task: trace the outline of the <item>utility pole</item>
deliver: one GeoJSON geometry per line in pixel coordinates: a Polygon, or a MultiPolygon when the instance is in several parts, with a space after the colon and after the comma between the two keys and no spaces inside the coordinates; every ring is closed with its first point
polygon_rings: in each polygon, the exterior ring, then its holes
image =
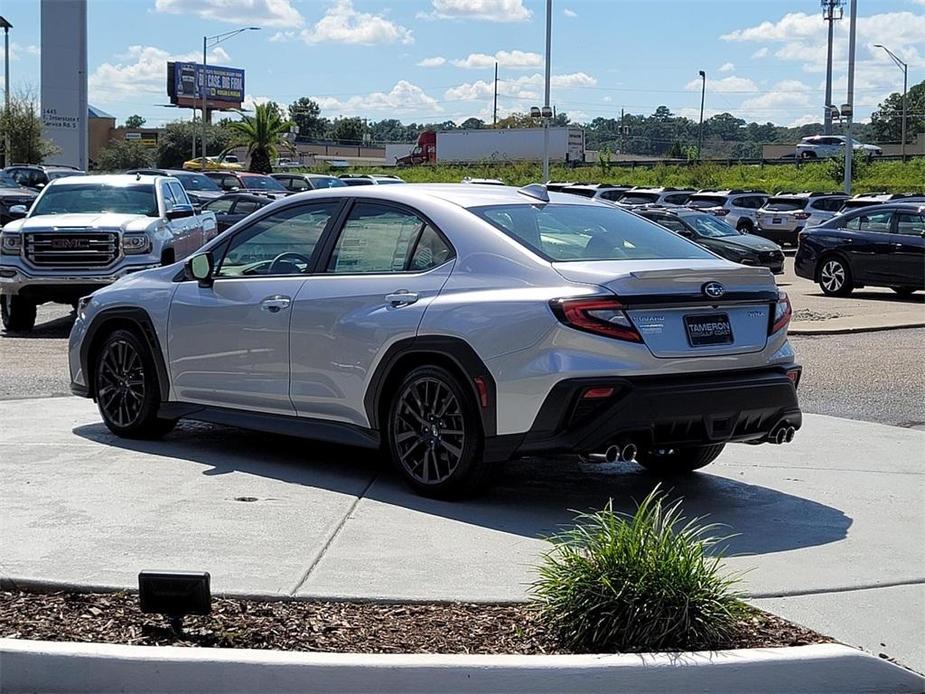
{"type": "MultiPolygon", "coordinates": [[[[0,26],[4,31],[4,58],[5,56],[4,69],[5,108],[4,115],[7,120],[10,118],[10,77],[9,66],[10,62],[9,45],[9,30],[13,26],[4,18],[0,16],[0,26]]],[[[9,127],[4,127],[4,166],[9,166],[12,162],[10,156],[10,150],[11,144],[9,127]]]]}
{"type": "Polygon", "coordinates": [[[498,96],[498,63],[496,60],[495,64],[494,77],[494,90],[493,113],[493,126],[496,126],[497,122],[498,96]]]}
{"type": "Polygon", "coordinates": [[[883,49],[903,72],[904,77],[903,82],[902,111],[902,128],[901,153],[902,161],[906,161],[907,118],[907,113],[908,109],[907,102],[907,90],[908,64],[900,59],[886,47],[880,44],[876,44],[875,46],[883,49]]]}
{"type": "Polygon", "coordinates": [[[543,167],[543,182],[549,181],[549,119],[546,115],[550,108],[551,63],[552,0],[547,0],[546,7],[546,45],[545,68],[545,92],[544,109],[544,144],[543,167]]]}
{"type": "Polygon", "coordinates": [[[857,0],[851,0],[850,5],[849,50],[847,85],[847,102],[841,109],[846,122],[845,131],[846,140],[845,147],[844,189],[846,194],[851,194],[852,182],[852,168],[854,151],[851,133],[853,113],[856,42],[857,10],[857,0]]]}
{"type": "Polygon", "coordinates": [[[698,159],[702,161],[703,157],[702,155],[703,151],[703,132],[704,114],[705,92],[705,87],[706,75],[705,71],[700,70],[699,75],[702,79],[702,94],[700,112],[699,137],[698,150],[698,159]]]}
{"type": "Polygon", "coordinates": [[[621,108],[620,131],[620,153],[623,154],[625,153],[625,112],[623,108],[621,108]]]}
{"type": "Polygon", "coordinates": [[[834,27],[834,22],[843,19],[843,6],[844,0],[821,0],[824,21],[828,22],[828,38],[826,84],[824,110],[824,134],[830,135],[832,130],[832,113],[830,107],[832,103],[832,82],[834,27]]]}

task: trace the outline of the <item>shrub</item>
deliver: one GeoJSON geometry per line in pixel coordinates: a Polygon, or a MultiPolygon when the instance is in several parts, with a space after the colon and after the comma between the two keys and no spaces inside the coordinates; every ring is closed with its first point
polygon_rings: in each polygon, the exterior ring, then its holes
{"type": "Polygon", "coordinates": [[[633,515],[613,511],[612,499],[602,511],[578,515],[575,526],[552,538],[555,547],[545,554],[539,569],[540,578],[532,587],[533,599],[542,619],[564,646],[579,652],[682,650],[710,649],[728,641],[750,610],[734,589],[739,579],[721,574],[719,554],[710,555],[708,550],[722,540],[711,535],[718,526],[703,524],[699,518],[688,520],[681,516],[680,499],[670,503],[657,486],[639,505],[633,515]]]}
{"type": "Polygon", "coordinates": [[[95,163],[98,170],[116,172],[136,168],[147,168],[153,166],[155,155],[155,151],[141,143],[127,140],[113,140],[99,152],[95,163]]]}

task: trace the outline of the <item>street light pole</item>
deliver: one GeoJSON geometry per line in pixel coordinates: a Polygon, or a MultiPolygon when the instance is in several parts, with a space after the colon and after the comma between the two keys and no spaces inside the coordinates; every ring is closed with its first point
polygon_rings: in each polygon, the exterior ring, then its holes
{"type": "MultiPolygon", "coordinates": [[[[546,7],[546,45],[545,68],[545,90],[544,111],[548,111],[550,107],[551,63],[551,44],[552,0],[547,0],[546,7]]],[[[543,176],[543,183],[549,180],[549,118],[544,114],[543,126],[544,130],[543,176]]]]}
{"type": "MultiPolygon", "coordinates": [[[[0,16],[0,26],[4,31],[4,55],[5,59],[4,68],[5,109],[4,114],[7,121],[10,119],[10,79],[9,66],[10,62],[9,47],[9,30],[13,26],[4,18],[0,16]]],[[[10,130],[7,122],[7,127],[4,127],[4,166],[8,166],[12,163],[10,160],[10,130]]]]}
{"type": "Polygon", "coordinates": [[[856,42],[857,12],[857,0],[851,0],[850,7],[849,46],[849,54],[847,84],[847,102],[842,109],[842,113],[845,118],[845,150],[844,187],[845,193],[850,195],[852,187],[852,170],[854,150],[851,132],[853,112],[856,42]]]}
{"type": "Polygon", "coordinates": [[[902,160],[905,161],[906,157],[907,119],[907,88],[908,64],[897,57],[894,53],[884,46],[880,44],[875,44],[875,46],[883,49],[903,72],[904,77],[903,82],[902,111],[902,129],[901,152],[902,160]]]}
{"type": "Polygon", "coordinates": [[[704,114],[705,94],[705,87],[706,75],[705,71],[700,70],[699,75],[702,79],[702,94],[700,112],[699,137],[698,152],[698,159],[702,161],[703,131],[704,114]]]}
{"type": "Polygon", "coordinates": [[[252,26],[235,30],[212,36],[204,36],[202,48],[203,50],[201,92],[202,119],[201,138],[201,170],[205,172],[207,159],[207,96],[208,92],[207,77],[207,49],[211,41],[211,46],[215,46],[224,41],[246,31],[258,30],[261,28],[252,26]]]}

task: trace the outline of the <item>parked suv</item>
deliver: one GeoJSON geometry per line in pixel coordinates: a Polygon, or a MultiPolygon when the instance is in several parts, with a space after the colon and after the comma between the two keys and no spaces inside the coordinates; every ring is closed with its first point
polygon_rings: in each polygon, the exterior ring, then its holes
{"type": "Polygon", "coordinates": [[[18,184],[32,189],[39,190],[58,178],[65,177],[87,175],[84,171],[76,168],[62,165],[44,165],[14,164],[2,170],[12,177],[18,184]]]}
{"type": "MultiPolygon", "coordinates": [[[[801,142],[796,147],[796,156],[801,159],[811,159],[844,156],[845,150],[846,137],[841,135],[816,135],[802,138],[801,142]]],[[[882,155],[882,149],[876,145],[864,144],[852,139],[853,151],[862,153],[869,158],[882,155]]]]}
{"type": "Polygon", "coordinates": [[[601,184],[577,184],[565,186],[560,189],[563,192],[578,195],[589,198],[601,199],[613,202],[617,201],[628,191],[633,187],[628,185],[608,184],[603,183],[601,184]]]}
{"type": "Polygon", "coordinates": [[[795,192],[780,192],[767,200],[756,215],[757,225],[754,233],[781,244],[797,245],[799,232],[803,229],[820,224],[834,217],[849,196],[841,193],[795,192]]]}
{"type": "Polygon", "coordinates": [[[925,288],[925,206],[917,203],[902,203],[870,206],[848,212],[800,234],[800,242],[795,261],[796,275],[818,282],[825,295],[847,296],[855,289],[867,286],[885,286],[904,296],[925,288]]]}
{"type": "Polygon", "coordinates": [[[9,331],[31,331],[35,321],[37,305],[50,301],[76,305],[80,298],[131,273],[171,263],[192,253],[216,234],[215,216],[211,213],[196,214],[180,182],[170,177],[131,175],[109,175],[59,178],[44,188],[25,217],[8,223],[0,233],[0,305],[3,325],[9,331]]]}
{"type": "Polygon", "coordinates": [[[29,207],[37,196],[36,192],[19,184],[6,173],[0,172],[0,228],[7,223],[25,215],[29,207]]]}
{"type": "Polygon", "coordinates": [[[736,190],[701,190],[690,197],[686,206],[708,213],[721,218],[731,226],[740,231],[747,233],[755,232],[757,212],[768,199],[768,194],[760,191],[736,190]]]}
{"type": "Polygon", "coordinates": [[[285,188],[291,192],[302,192],[308,190],[322,189],[334,187],[345,187],[347,184],[337,177],[329,175],[319,174],[291,173],[273,173],[269,175],[282,184],[285,188]]]}
{"type": "Polygon", "coordinates": [[[203,174],[215,182],[223,192],[247,192],[266,195],[272,197],[282,197],[291,193],[280,182],[273,178],[264,174],[230,171],[207,171],[203,174]]]}
{"type": "Polygon", "coordinates": [[[616,204],[623,208],[630,209],[646,205],[679,206],[686,204],[690,197],[696,192],[692,190],[683,190],[675,188],[643,188],[635,187],[622,194],[616,204]]]}
{"type": "Polygon", "coordinates": [[[278,200],[222,234],[184,264],[150,270],[97,292],[82,303],[69,340],[72,391],[96,399],[104,423],[119,437],[162,436],[182,417],[383,450],[409,485],[425,495],[463,495],[483,484],[498,463],[511,457],[601,452],[610,459],[635,460],[657,474],[683,473],[708,465],[730,441],[786,443],[802,423],[795,388],[800,372],[785,334],[792,309],[767,269],[734,264],[653,223],[608,204],[531,186],[522,189],[446,184],[340,188],[278,200]]]}
{"type": "Polygon", "coordinates": [[[842,205],[838,211],[841,214],[864,207],[883,204],[894,203],[925,203],[925,194],[913,193],[909,192],[905,193],[895,193],[878,192],[872,193],[858,194],[849,198],[845,197],[842,205]]]}

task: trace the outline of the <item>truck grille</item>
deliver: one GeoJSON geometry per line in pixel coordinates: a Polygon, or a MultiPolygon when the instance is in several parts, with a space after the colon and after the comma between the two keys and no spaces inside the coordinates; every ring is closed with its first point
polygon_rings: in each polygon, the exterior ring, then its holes
{"type": "Polygon", "coordinates": [[[98,267],[107,266],[119,256],[119,238],[117,233],[91,233],[81,232],[75,233],[58,232],[56,233],[25,234],[25,258],[35,266],[84,267],[98,267]]]}

